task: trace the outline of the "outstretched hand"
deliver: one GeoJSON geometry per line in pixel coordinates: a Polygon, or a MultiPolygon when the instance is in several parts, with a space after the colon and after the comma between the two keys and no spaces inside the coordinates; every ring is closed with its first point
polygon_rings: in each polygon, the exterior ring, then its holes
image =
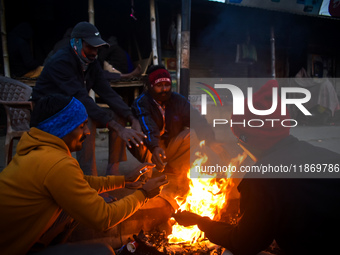
{"type": "Polygon", "coordinates": [[[162,190],[163,186],[168,184],[167,176],[165,175],[160,176],[149,180],[142,186],[142,188],[145,192],[147,195],[147,196],[149,199],[154,197],[160,194],[161,190],[162,190]]]}
{"type": "Polygon", "coordinates": [[[178,224],[182,225],[186,227],[198,224],[202,217],[194,213],[187,211],[177,211],[173,216],[178,223],[178,224]]]}
{"type": "Polygon", "coordinates": [[[163,159],[166,159],[165,151],[160,147],[155,147],[152,152],[152,157],[151,161],[156,164],[156,169],[159,171],[163,171],[165,166],[163,162],[163,159]]]}
{"type": "Polygon", "coordinates": [[[141,132],[132,129],[122,128],[124,129],[119,129],[117,132],[120,137],[124,140],[129,148],[132,148],[131,143],[135,145],[137,147],[139,147],[139,144],[143,144],[143,138],[146,138],[146,136],[141,132]]]}
{"type": "Polygon", "coordinates": [[[140,124],[138,120],[134,118],[134,119],[131,120],[131,127],[134,131],[135,130],[139,132],[142,132],[142,129],[140,124]]]}
{"type": "Polygon", "coordinates": [[[150,171],[155,167],[155,164],[149,163],[146,162],[146,163],[141,164],[135,168],[135,169],[125,176],[125,181],[126,183],[130,183],[137,182],[141,176],[150,171]]]}
{"type": "MultiPolygon", "coordinates": [[[[115,130],[120,137],[124,140],[129,148],[131,148],[131,144],[133,144],[137,147],[139,147],[140,144],[143,144],[143,139],[146,138],[147,138],[146,135],[141,132],[134,129],[129,129],[124,127],[115,121],[114,120],[110,120],[108,124],[108,128],[111,129],[115,130]]],[[[136,124],[133,125],[136,126],[136,124]]],[[[138,129],[139,128],[135,127],[136,128],[138,129]]]]}

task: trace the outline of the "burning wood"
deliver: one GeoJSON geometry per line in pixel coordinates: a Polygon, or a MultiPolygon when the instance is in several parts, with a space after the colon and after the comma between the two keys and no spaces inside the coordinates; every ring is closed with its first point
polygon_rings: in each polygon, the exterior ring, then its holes
{"type": "Polygon", "coordinates": [[[134,241],[133,240],[128,244],[124,246],[115,253],[118,255],[125,255],[129,254],[142,255],[181,255],[185,254],[190,255],[221,255],[224,250],[222,247],[213,244],[206,240],[195,243],[195,245],[187,243],[177,244],[170,244],[164,232],[156,231],[153,232],[148,235],[144,235],[143,230],[137,235],[139,236],[133,235],[134,241]],[[129,244],[133,242],[137,243],[136,251],[130,252],[129,249],[129,244]]]}
{"type": "MultiPolygon", "coordinates": [[[[206,216],[213,220],[220,220],[222,212],[226,207],[229,193],[232,186],[232,180],[229,173],[225,178],[217,178],[217,173],[211,174],[204,172],[200,172],[198,178],[190,179],[190,169],[187,174],[187,175],[190,180],[190,189],[186,197],[177,197],[176,200],[179,206],[179,210],[192,212],[201,216],[206,216]]],[[[170,243],[181,243],[186,242],[195,243],[204,239],[204,235],[196,225],[187,227],[181,226],[176,223],[172,228],[172,234],[168,236],[170,243]]],[[[196,153],[197,158],[192,165],[192,169],[196,169],[197,166],[201,166],[207,162],[208,158],[206,154],[200,151],[196,153]]],[[[228,166],[238,166],[246,158],[245,153],[231,160],[228,166]]],[[[201,144],[201,150],[204,150],[204,140],[201,144]]]]}
{"type": "MultiPolygon", "coordinates": [[[[154,231],[147,236],[142,232],[137,236],[134,235],[134,241],[139,245],[133,254],[140,255],[149,255],[165,254],[172,255],[187,254],[198,255],[213,254],[218,255],[223,253],[223,248],[210,242],[204,236],[204,234],[196,225],[188,227],[180,226],[172,217],[170,221],[172,228],[172,232],[169,236],[163,231],[154,231]]],[[[229,174],[223,178],[217,176],[217,173],[211,174],[204,172],[200,173],[198,177],[190,179],[190,168],[187,173],[190,189],[186,195],[182,197],[179,196],[174,199],[178,205],[178,210],[184,210],[192,212],[202,216],[206,216],[214,220],[221,220],[223,212],[225,212],[227,205],[229,193],[233,184],[229,174]]],[[[192,165],[193,170],[195,167],[204,165],[209,160],[205,152],[204,154],[204,142],[201,142],[201,150],[196,153],[197,158],[192,165]]],[[[231,160],[228,166],[239,166],[246,157],[244,153],[231,160]]],[[[222,220],[232,223],[236,223],[235,213],[232,218],[230,214],[222,220]]],[[[131,254],[126,246],[115,252],[122,255],[127,254],[131,254]]]]}

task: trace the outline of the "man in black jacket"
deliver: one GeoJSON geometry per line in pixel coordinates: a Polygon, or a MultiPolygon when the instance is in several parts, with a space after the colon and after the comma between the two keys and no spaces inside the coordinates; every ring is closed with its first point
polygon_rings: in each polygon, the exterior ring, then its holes
{"type": "Polygon", "coordinates": [[[106,127],[110,130],[109,147],[109,161],[107,173],[117,173],[117,169],[120,161],[126,160],[125,142],[129,146],[133,145],[138,146],[142,141],[143,135],[138,121],[133,115],[130,109],[123,101],[119,95],[111,88],[97,59],[98,48],[108,44],[103,41],[97,28],[88,22],[80,22],[73,29],[71,35],[70,45],[60,50],[48,61],[34,87],[32,96],[33,102],[45,95],[57,93],[75,97],[84,104],[89,116],[89,121],[88,125],[91,132],[90,136],[85,140],[82,150],[77,153],[77,158],[84,173],[89,174],[97,175],[95,156],[95,136],[97,127],[106,127]],[[106,110],[99,107],[89,95],[91,89],[111,108],[106,110]],[[126,129],[125,125],[127,121],[131,123],[133,129],[126,129]]]}
{"type": "MultiPolygon", "coordinates": [[[[237,124],[232,126],[232,130],[242,148],[256,163],[252,166],[241,182],[238,187],[241,196],[240,203],[240,211],[241,217],[236,225],[219,222],[186,211],[178,213],[175,217],[179,224],[187,226],[196,224],[203,231],[210,241],[225,247],[235,255],[254,255],[264,250],[275,240],[284,254],[337,254],[340,222],[338,214],[340,210],[340,181],[339,177],[340,155],[336,153],[299,140],[289,134],[289,128],[278,124],[284,119],[289,119],[288,113],[285,117],[281,115],[280,99],[278,100],[278,106],[275,112],[267,116],[258,116],[251,113],[245,103],[245,115],[234,115],[230,118],[237,124]],[[262,120],[267,119],[277,120],[275,125],[270,121],[260,127],[250,127],[240,123],[246,123],[252,119],[262,120]],[[319,172],[319,166],[323,166],[319,172]]],[[[258,92],[253,95],[253,105],[256,110],[266,110],[272,107],[272,88],[278,88],[277,81],[269,81],[258,92]]]]}
{"type": "Polygon", "coordinates": [[[186,174],[190,166],[190,147],[194,147],[193,134],[190,134],[190,128],[194,129],[199,140],[205,140],[207,145],[220,154],[225,152],[220,144],[215,141],[215,135],[213,129],[207,122],[205,118],[201,116],[199,112],[191,106],[188,100],[181,95],[171,91],[171,78],[169,72],[161,65],[152,66],[148,69],[147,90],[140,95],[134,102],[132,106],[133,112],[140,122],[143,132],[148,136],[144,141],[144,145],[137,148],[133,146],[131,150],[132,154],[141,162],[153,162],[158,170],[162,172],[165,167],[166,172],[183,172],[186,174]],[[192,141],[190,145],[190,138],[192,141]]]}

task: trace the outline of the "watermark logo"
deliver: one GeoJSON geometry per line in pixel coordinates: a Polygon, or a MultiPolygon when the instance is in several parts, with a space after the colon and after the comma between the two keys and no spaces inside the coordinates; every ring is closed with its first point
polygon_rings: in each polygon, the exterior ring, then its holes
{"type": "MultiPolygon", "coordinates": [[[[304,88],[292,87],[281,87],[281,115],[286,115],[286,108],[288,104],[292,104],[296,106],[304,115],[313,115],[302,105],[307,102],[311,99],[311,95],[310,91],[304,88]],[[292,99],[287,96],[289,93],[302,94],[305,96],[301,98],[294,98],[292,99]]],[[[244,115],[244,104],[245,98],[243,93],[241,89],[234,85],[228,84],[215,84],[214,87],[216,88],[227,89],[231,92],[233,100],[233,115],[244,115]]],[[[255,115],[262,116],[269,115],[273,113],[277,109],[278,101],[278,88],[273,88],[272,92],[272,96],[273,100],[271,108],[264,110],[259,110],[254,108],[253,103],[253,88],[248,86],[247,91],[247,104],[249,111],[255,115]]]]}
{"type": "MultiPolygon", "coordinates": [[[[230,84],[214,84],[214,87],[202,82],[196,82],[204,87],[196,87],[206,93],[201,94],[201,115],[207,115],[207,95],[210,96],[216,106],[218,105],[215,96],[219,100],[221,107],[223,104],[220,96],[216,89],[227,89],[230,94],[231,92],[232,102],[232,111],[233,115],[245,115],[245,104],[251,113],[259,117],[259,119],[250,119],[247,124],[245,119],[243,123],[233,123],[232,120],[222,119],[213,119],[213,126],[230,123],[231,126],[237,124],[247,125],[251,127],[260,127],[264,125],[265,121],[269,121],[273,127],[278,120],[278,119],[268,119],[263,120],[263,116],[268,116],[274,113],[277,109],[277,107],[281,107],[281,116],[287,116],[287,106],[292,105],[298,109],[306,116],[312,115],[303,104],[309,102],[311,98],[311,92],[307,89],[299,87],[283,87],[279,88],[275,87],[272,88],[272,99],[271,106],[266,109],[255,109],[253,101],[253,88],[249,87],[245,88],[246,94],[245,96],[244,93],[238,86],[230,84]],[[294,99],[289,97],[294,94],[294,99]],[[254,123],[261,123],[255,125],[254,123]],[[278,99],[280,94],[280,100],[278,99]]],[[[291,127],[295,126],[298,124],[296,120],[292,119],[287,119],[282,121],[281,125],[286,126],[288,125],[284,123],[294,123],[291,127]]]]}
{"type": "MultiPolygon", "coordinates": [[[[205,83],[200,82],[196,82],[204,86],[207,88],[205,88],[199,87],[197,87],[197,88],[202,90],[208,94],[212,99],[214,102],[215,106],[217,106],[216,100],[215,99],[211,92],[209,90],[205,89],[208,88],[215,94],[219,101],[221,106],[223,106],[222,100],[221,99],[219,95],[215,89],[211,86],[205,83]]],[[[201,94],[201,113],[202,115],[206,115],[207,113],[207,95],[205,94],[201,94]]]]}

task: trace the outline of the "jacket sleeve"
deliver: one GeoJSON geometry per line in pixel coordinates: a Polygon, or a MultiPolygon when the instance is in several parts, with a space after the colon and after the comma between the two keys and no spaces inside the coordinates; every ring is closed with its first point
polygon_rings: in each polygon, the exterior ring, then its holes
{"type": "MultiPolygon", "coordinates": [[[[54,166],[49,172],[44,181],[44,186],[52,196],[56,203],[72,217],[76,220],[93,228],[99,230],[106,230],[125,220],[137,211],[145,202],[146,198],[142,192],[138,190],[132,194],[112,203],[106,203],[96,190],[90,187],[89,183],[86,181],[77,161],[72,158],[64,158],[54,165],[54,166]]],[[[95,185],[98,190],[109,190],[115,188],[116,180],[112,177],[108,177],[106,180],[102,179],[98,181],[93,177],[91,183],[97,182],[95,185]],[[104,186],[101,188],[97,185],[100,183],[104,186]]]]}
{"type": "Polygon", "coordinates": [[[104,177],[94,176],[85,175],[84,178],[89,184],[91,188],[95,189],[98,193],[100,193],[125,187],[125,177],[123,176],[108,176],[104,177]]]}
{"type": "Polygon", "coordinates": [[[70,60],[64,59],[60,59],[57,61],[51,62],[44,68],[43,72],[48,72],[48,79],[54,83],[65,95],[71,96],[76,98],[83,103],[90,117],[104,125],[113,118],[108,116],[104,110],[100,108],[88,94],[85,83],[84,77],[81,77],[81,71],[78,70],[78,66],[70,60]]]}
{"type": "Polygon", "coordinates": [[[159,146],[160,135],[160,131],[156,123],[153,119],[151,110],[150,109],[151,107],[145,94],[143,94],[135,100],[132,106],[133,111],[138,119],[140,123],[142,130],[147,136],[145,143],[148,149],[152,152],[152,151],[155,147],[159,146]]]}
{"type": "Polygon", "coordinates": [[[95,80],[93,88],[92,88],[105,103],[108,104],[111,109],[118,115],[126,119],[128,116],[132,115],[131,109],[128,106],[123,100],[120,95],[115,92],[111,87],[109,82],[107,78],[108,78],[104,71],[100,65],[99,61],[96,61],[93,63],[96,74],[95,72],[95,80]]]}
{"type": "Polygon", "coordinates": [[[241,217],[237,225],[231,225],[221,222],[213,221],[208,218],[203,218],[198,225],[201,230],[204,231],[208,239],[212,242],[222,246],[231,251],[232,253],[240,255],[247,255],[256,254],[267,248],[272,242],[274,238],[274,232],[275,224],[274,220],[275,214],[272,210],[270,205],[271,201],[265,201],[263,194],[258,191],[254,192],[248,188],[241,193],[241,217]]]}

